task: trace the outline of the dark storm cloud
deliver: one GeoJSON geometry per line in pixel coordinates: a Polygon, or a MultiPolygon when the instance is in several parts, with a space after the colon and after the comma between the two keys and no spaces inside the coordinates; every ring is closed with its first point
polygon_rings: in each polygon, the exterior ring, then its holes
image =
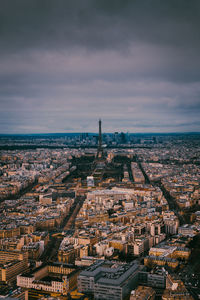
{"type": "Polygon", "coordinates": [[[107,131],[121,130],[140,131],[199,131],[200,93],[200,36],[199,32],[200,24],[200,0],[167,0],[163,1],[153,0],[120,0],[75,0],[71,1],[65,0],[0,0],[0,102],[1,132],[38,132],[94,130],[96,119],[102,117],[107,131]]]}
{"type": "Polygon", "coordinates": [[[111,48],[114,46],[123,47],[123,43],[129,44],[133,41],[142,41],[165,45],[175,45],[183,47],[190,45],[195,49],[195,45],[200,43],[198,30],[200,23],[200,2],[192,0],[168,0],[164,1],[156,0],[143,1],[139,0],[132,0],[128,1],[120,0],[111,0],[107,1],[97,0],[75,0],[71,1],[61,0],[56,1],[52,0],[20,0],[16,1],[10,0],[1,0],[0,17],[1,36],[4,38],[1,43],[2,47],[12,44],[12,49],[24,47],[42,47],[77,46],[81,46],[98,48],[111,48]]]}

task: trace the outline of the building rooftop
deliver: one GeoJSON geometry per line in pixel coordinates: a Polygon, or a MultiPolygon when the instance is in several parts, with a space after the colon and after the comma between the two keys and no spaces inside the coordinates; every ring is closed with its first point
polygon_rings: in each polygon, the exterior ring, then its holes
{"type": "Polygon", "coordinates": [[[119,286],[131,275],[139,269],[139,265],[138,263],[134,261],[128,264],[113,263],[113,262],[98,261],[98,262],[88,268],[80,273],[80,276],[94,277],[95,282],[98,284],[98,283],[119,286]]]}

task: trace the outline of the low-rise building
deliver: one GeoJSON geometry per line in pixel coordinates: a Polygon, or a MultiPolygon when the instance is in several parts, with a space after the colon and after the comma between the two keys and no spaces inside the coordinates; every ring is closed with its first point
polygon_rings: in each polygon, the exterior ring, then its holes
{"type": "Polygon", "coordinates": [[[79,271],[71,266],[65,264],[55,263],[42,265],[33,271],[33,273],[24,273],[17,276],[17,285],[26,289],[44,291],[50,294],[52,293],[56,293],[65,295],[66,294],[73,289],[76,288],[77,282],[77,278],[79,271]]]}
{"type": "Polygon", "coordinates": [[[143,300],[141,299],[150,300],[154,300],[155,298],[156,293],[155,293],[154,289],[150,288],[152,287],[142,286],[138,286],[137,289],[132,291],[131,293],[130,300],[143,300]]]}

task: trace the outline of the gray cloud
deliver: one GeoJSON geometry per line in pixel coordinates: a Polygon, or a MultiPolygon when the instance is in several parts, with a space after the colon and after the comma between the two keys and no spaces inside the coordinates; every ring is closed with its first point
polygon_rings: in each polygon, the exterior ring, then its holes
{"type": "Polygon", "coordinates": [[[196,0],[168,0],[164,1],[152,0],[147,1],[135,0],[86,0],[60,1],[46,0],[0,0],[0,125],[2,133],[86,131],[94,131],[97,119],[102,116],[105,131],[127,130],[136,132],[199,131],[200,93],[200,38],[199,34],[200,22],[200,2],[196,0]]]}
{"type": "Polygon", "coordinates": [[[15,42],[15,47],[42,47],[46,48],[63,46],[72,47],[77,45],[88,48],[112,48],[114,44],[123,49],[123,43],[129,44],[130,42],[145,41],[149,43],[177,45],[185,47],[187,41],[193,47],[199,42],[198,28],[199,24],[200,4],[198,0],[193,0],[189,1],[185,0],[169,0],[165,1],[153,0],[146,1],[136,0],[131,1],[117,0],[104,1],[100,0],[87,0],[83,1],[79,0],[70,1],[60,0],[56,2],[53,0],[20,0],[16,1],[8,0],[1,0],[1,35],[6,38],[0,44],[5,45],[15,42]]]}

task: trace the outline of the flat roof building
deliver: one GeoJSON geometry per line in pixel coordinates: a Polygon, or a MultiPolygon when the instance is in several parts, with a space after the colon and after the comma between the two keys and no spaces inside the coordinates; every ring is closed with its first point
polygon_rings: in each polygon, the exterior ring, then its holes
{"type": "Polygon", "coordinates": [[[99,261],[91,266],[86,270],[81,272],[78,278],[78,289],[80,292],[93,294],[95,299],[118,300],[122,300],[129,296],[132,289],[137,286],[138,280],[138,275],[141,270],[141,266],[134,261],[128,264],[116,263],[108,261],[99,261]]]}

